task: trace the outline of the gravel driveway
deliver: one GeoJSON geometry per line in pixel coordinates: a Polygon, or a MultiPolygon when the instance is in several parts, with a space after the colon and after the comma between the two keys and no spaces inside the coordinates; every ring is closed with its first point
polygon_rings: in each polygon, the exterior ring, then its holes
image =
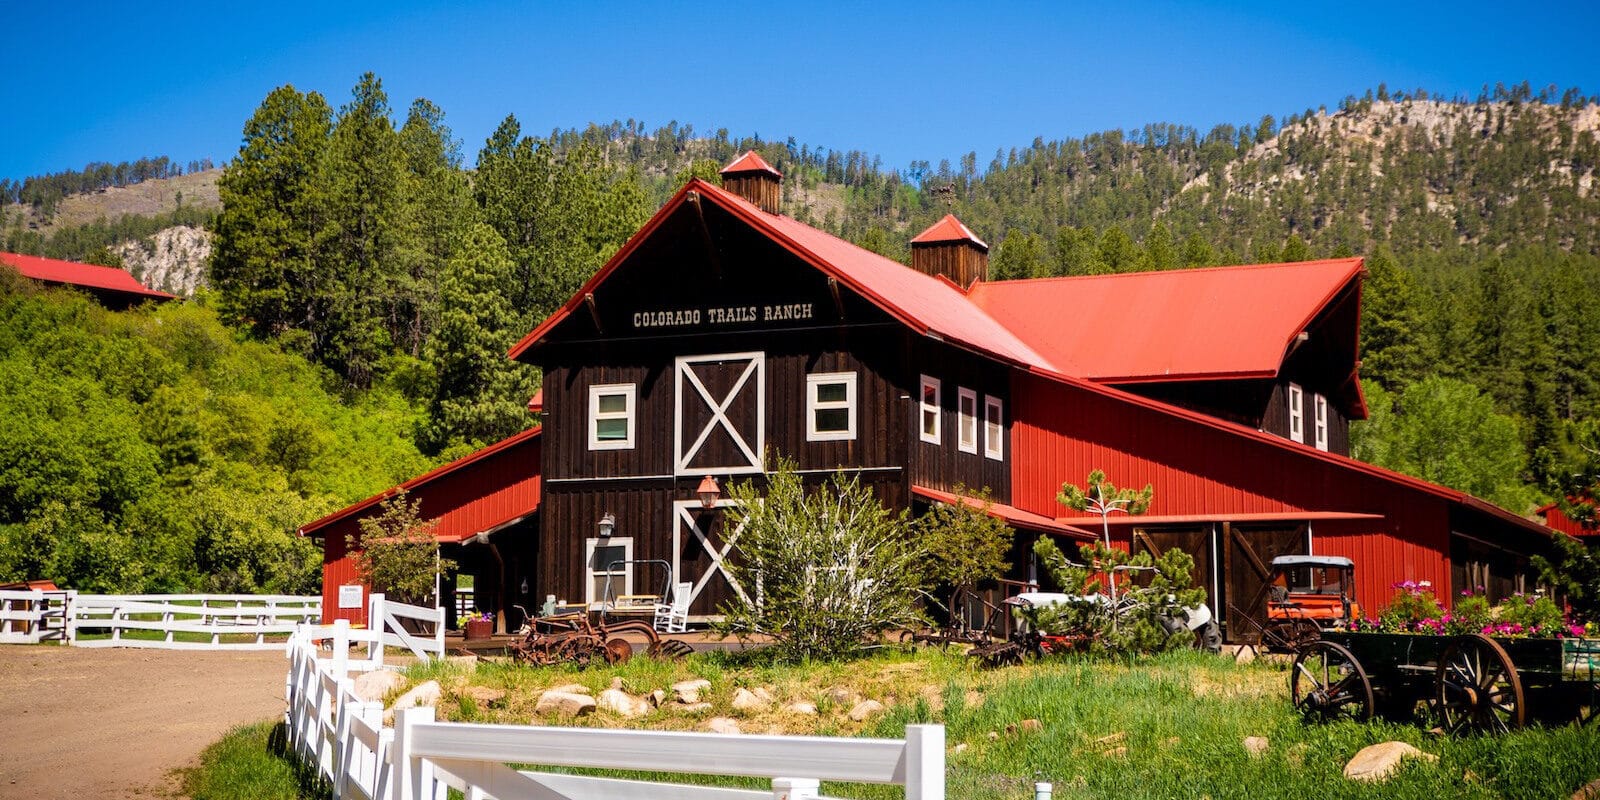
{"type": "Polygon", "coordinates": [[[171,770],[194,764],[202,750],[234,726],[281,716],[284,709],[283,690],[287,661],[279,651],[177,651],[0,645],[0,798],[66,799],[174,797],[179,789],[171,770]]]}

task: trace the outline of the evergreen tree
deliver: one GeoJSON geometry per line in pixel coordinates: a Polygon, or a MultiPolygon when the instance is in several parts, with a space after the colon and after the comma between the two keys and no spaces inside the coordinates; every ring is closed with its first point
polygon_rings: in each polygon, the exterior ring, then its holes
{"type": "Polygon", "coordinates": [[[1412,274],[1401,268],[1388,248],[1382,248],[1365,263],[1368,271],[1362,294],[1361,341],[1362,375],[1392,390],[1397,390],[1421,378],[1429,362],[1428,330],[1423,326],[1420,290],[1412,274]]]}

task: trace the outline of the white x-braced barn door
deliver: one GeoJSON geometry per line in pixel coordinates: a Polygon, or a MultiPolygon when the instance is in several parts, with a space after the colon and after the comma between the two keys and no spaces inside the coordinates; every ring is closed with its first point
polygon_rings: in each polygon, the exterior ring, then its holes
{"type": "MultiPolygon", "coordinates": [[[[672,567],[675,581],[691,582],[690,605],[694,603],[715,579],[720,579],[734,595],[747,602],[751,600],[743,587],[726,571],[725,563],[734,549],[746,523],[745,515],[738,512],[735,500],[723,499],[718,502],[714,512],[709,512],[697,501],[679,501],[674,503],[673,552],[672,567]],[[687,553],[703,553],[704,557],[694,556],[691,560],[702,561],[703,570],[696,574],[692,565],[685,563],[683,556],[687,553]]],[[[719,586],[711,595],[714,601],[726,595],[719,586]]]]}
{"type": "Polygon", "coordinates": [[[764,440],[764,353],[748,352],[684,357],[676,359],[674,435],[675,472],[680,475],[756,473],[761,471],[764,440]]]}

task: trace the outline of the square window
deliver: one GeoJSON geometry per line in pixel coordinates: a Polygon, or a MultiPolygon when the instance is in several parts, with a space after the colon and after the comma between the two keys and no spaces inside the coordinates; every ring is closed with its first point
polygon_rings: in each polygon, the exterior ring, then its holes
{"type": "Polygon", "coordinates": [[[633,559],[633,537],[612,536],[603,538],[587,538],[584,574],[585,602],[592,606],[615,600],[619,597],[633,594],[633,565],[620,563],[633,559]]]}
{"type": "Polygon", "coordinates": [[[985,457],[996,460],[1003,460],[1005,448],[1005,435],[1003,415],[1003,399],[991,396],[985,396],[985,457]]]}
{"type": "Polygon", "coordinates": [[[976,453],[978,448],[978,422],[977,397],[974,390],[965,388],[958,388],[958,447],[961,452],[976,453]]]}
{"type": "Polygon", "coordinates": [[[937,444],[941,444],[941,408],[940,383],[938,379],[923,375],[920,384],[920,437],[922,441],[937,444]]]}
{"type": "Polygon", "coordinates": [[[856,435],[856,397],[857,375],[852,372],[838,373],[820,373],[807,376],[806,414],[807,418],[807,441],[820,441],[853,440],[856,435]]]}
{"type": "Polygon", "coordinates": [[[636,386],[632,384],[592,385],[589,390],[589,409],[588,442],[590,450],[632,449],[634,445],[636,386]]]}

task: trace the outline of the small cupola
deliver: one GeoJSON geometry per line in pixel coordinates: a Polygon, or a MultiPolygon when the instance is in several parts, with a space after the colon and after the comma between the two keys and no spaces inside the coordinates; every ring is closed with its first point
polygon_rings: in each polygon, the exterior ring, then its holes
{"type": "Polygon", "coordinates": [[[987,263],[989,246],[952,214],[948,214],[911,240],[912,269],[934,276],[943,275],[962,288],[970,287],[974,282],[987,280],[987,263]]]}
{"type": "Polygon", "coordinates": [[[782,175],[752,149],[721,170],[723,188],[744,198],[767,213],[778,214],[780,209],[782,175]]]}

